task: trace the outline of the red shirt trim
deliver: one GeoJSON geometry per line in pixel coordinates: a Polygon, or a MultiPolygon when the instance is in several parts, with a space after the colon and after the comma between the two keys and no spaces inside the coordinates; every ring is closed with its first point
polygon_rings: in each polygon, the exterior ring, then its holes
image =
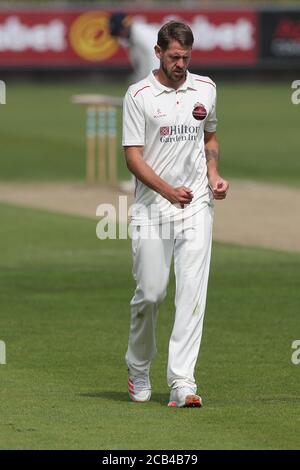
{"type": "Polygon", "coordinates": [[[198,79],[195,79],[195,81],[203,82],[206,83],[210,84],[216,88],[216,86],[211,82],[198,79]]]}
{"type": "Polygon", "coordinates": [[[145,86],[137,91],[134,95],[135,98],[138,93],[146,88],[151,87],[149,85],[147,86],[145,86]]]}

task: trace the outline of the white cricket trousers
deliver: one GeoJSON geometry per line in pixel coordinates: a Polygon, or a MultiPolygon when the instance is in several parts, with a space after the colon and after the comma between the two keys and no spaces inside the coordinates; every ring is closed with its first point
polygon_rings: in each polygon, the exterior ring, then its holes
{"type": "Polygon", "coordinates": [[[175,308],[176,308],[173,328],[169,343],[169,349],[167,375],[168,387],[175,388],[182,385],[188,385],[196,392],[194,372],[201,341],[205,308],[211,251],[213,215],[213,209],[210,205],[206,206],[186,222],[173,222],[169,225],[142,226],[132,227],[133,276],[136,281],[136,290],[130,304],[131,308],[131,319],[128,348],[125,358],[127,364],[133,375],[149,372],[151,361],[156,353],[156,345],[155,332],[159,305],[165,297],[168,283],[172,259],[174,255],[174,267],[176,283],[175,308]]]}

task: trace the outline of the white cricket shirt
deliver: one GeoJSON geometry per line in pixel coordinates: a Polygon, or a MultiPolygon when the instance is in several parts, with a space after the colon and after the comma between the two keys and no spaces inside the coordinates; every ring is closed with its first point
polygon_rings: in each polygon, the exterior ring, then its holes
{"type": "Polygon", "coordinates": [[[124,98],[123,111],[123,131],[122,146],[144,146],[143,157],[147,164],[164,180],[174,187],[185,186],[192,189],[194,196],[193,201],[183,209],[178,206],[174,205],[138,180],[135,193],[135,203],[132,213],[132,225],[147,225],[155,223],[186,219],[201,210],[205,204],[212,203],[212,197],[207,178],[207,167],[204,148],[204,131],[215,132],[217,123],[216,114],[216,87],[213,81],[208,77],[201,76],[187,72],[186,82],[177,90],[162,85],[151,72],[144,80],[130,86],[124,98]],[[195,119],[193,112],[198,106],[206,117],[202,120],[195,119]]]}

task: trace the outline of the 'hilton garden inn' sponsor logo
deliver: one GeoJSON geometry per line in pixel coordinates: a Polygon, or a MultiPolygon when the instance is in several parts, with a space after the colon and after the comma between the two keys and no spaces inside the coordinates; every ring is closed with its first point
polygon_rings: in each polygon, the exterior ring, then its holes
{"type": "Polygon", "coordinates": [[[176,125],[174,126],[168,126],[160,127],[160,142],[164,143],[168,143],[186,141],[195,141],[199,130],[201,126],[187,125],[176,125]]]}

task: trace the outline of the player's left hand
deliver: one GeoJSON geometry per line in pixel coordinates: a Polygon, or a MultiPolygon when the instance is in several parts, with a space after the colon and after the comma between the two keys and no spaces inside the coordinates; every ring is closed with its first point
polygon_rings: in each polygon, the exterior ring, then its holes
{"type": "Polygon", "coordinates": [[[225,199],[229,188],[229,183],[218,175],[214,176],[216,177],[210,178],[209,179],[209,185],[212,191],[214,198],[214,199],[219,200],[225,199]]]}

